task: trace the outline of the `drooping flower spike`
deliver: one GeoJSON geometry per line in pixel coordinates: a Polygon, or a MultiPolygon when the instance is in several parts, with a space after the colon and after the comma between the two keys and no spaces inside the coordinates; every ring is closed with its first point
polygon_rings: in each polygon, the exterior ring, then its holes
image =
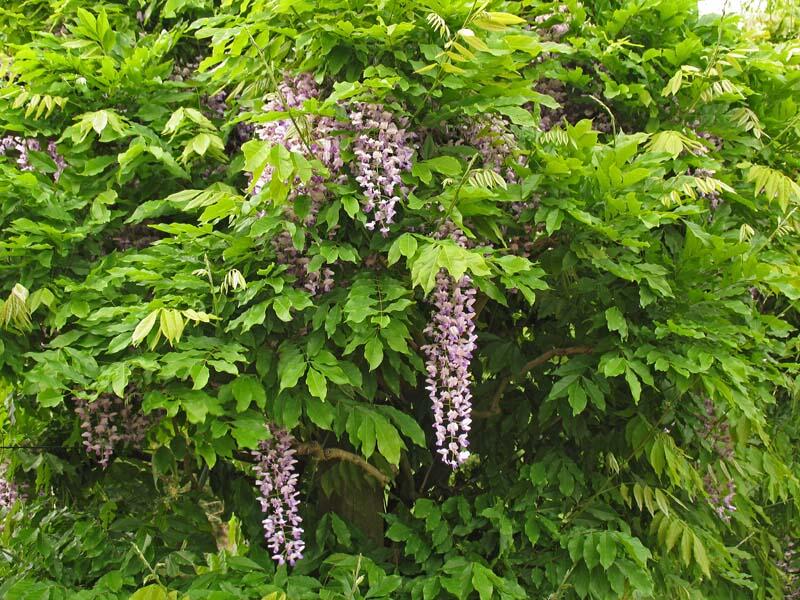
{"type": "MultiPolygon", "coordinates": [[[[469,433],[471,429],[472,400],[470,363],[476,347],[475,320],[475,311],[474,307],[476,291],[469,276],[464,275],[457,282],[443,269],[437,274],[433,300],[436,311],[424,332],[432,342],[422,347],[427,357],[426,366],[427,373],[426,386],[431,400],[434,417],[434,432],[439,453],[444,463],[455,470],[469,458],[469,433]]],[[[447,236],[462,244],[466,244],[466,237],[451,224],[447,224],[438,234],[442,237],[447,236]]]]}
{"type": "Polygon", "coordinates": [[[262,522],[267,544],[276,563],[293,565],[302,558],[305,545],[302,538],[303,530],[301,526],[302,520],[298,512],[299,504],[297,486],[298,475],[295,471],[296,460],[294,457],[295,451],[292,447],[293,437],[285,429],[270,425],[271,439],[262,441],[253,455],[257,462],[255,469],[260,496],[261,511],[265,516],[262,522]]]}

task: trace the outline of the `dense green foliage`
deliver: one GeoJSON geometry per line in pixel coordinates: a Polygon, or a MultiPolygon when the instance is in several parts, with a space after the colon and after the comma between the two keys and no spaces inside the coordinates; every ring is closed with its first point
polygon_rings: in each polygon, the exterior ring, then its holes
{"type": "Polygon", "coordinates": [[[748,36],[733,17],[697,17],[694,0],[567,1],[355,0],[7,0],[0,9],[1,135],[36,140],[23,167],[14,148],[0,156],[0,386],[0,476],[19,489],[19,499],[0,512],[0,598],[135,598],[439,599],[781,598],[793,591],[789,545],[800,536],[800,342],[800,185],[800,42],[748,36]],[[437,456],[423,361],[435,279],[441,269],[456,279],[468,274],[478,291],[470,459],[453,472],[437,456]],[[414,135],[413,168],[402,176],[407,190],[387,237],[367,228],[347,112],[356,103],[381,104],[414,135]],[[265,545],[250,452],[269,436],[266,421],[287,428],[296,438],[306,556],[293,567],[275,566],[265,545]],[[301,187],[326,171],[320,160],[245,136],[281,116],[262,108],[283,78],[312,73],[322,93],[291,112],[296,135],[310,144],[308,123],[325,116],[338,121],[345,175],[331,180],[315,220],[301,187]],[[77,405],[105,400],[147,417],[146,440],[116,447],[106,469],[83,448],[77,405]],[[275,254],[287,231],[311,272],[331,269],[334,287],[313,295],[275,254]],[[457,132],[491,121],[509,150],[497,170],[457,132]],[[465,232],[469,244],[435,237],[446,219],[465,232]],[[267,166],[274,176],[259,195],[250,184],[267,166]]]}

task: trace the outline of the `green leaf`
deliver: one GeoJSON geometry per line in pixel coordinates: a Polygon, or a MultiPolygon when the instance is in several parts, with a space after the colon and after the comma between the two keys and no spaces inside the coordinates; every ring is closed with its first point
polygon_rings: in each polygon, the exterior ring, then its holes
{"type": "Polygon", "coordinates": [[[530,541],[531,545],[535,546],[540,536],[541,530],[536,515],[533,513],[529,513],[526,519],[524,529],[526,535],[530,541]]]}
{"type": "Polygon", "coordinates": [[[620,336],[624,341],[628,336],[628,330],[627,323],[619,308],[617,307],[611,307],[605,311],[606,320],[609,331],[615,331],[619,332],[620,336]]]}
{"type": "Polygon", "coordinates": [[[162,309],[156,309],[149,313],[137,326],[134,331],[130,342],[136,347],[143,339],[145,339],[152,329],[161,310],[162,309]]]}
{"type": "Polygon", "coordinates": [[[273,308],[275,313],[281,321],[290,322],[292,319],[290,312],[292,305],[291,300],[286,296],[278,296],[273,302],[273,308]]]}
{"type": "Polygon", "coordinates": [[[262,416],[255,413],[249,413],[233,421],[231,430],[231,434],[236,441],[239,448],[252,449],[256,449],[261,441],[269,439],[270,435],[262,416]]]}
{"type": "Polygon", "coordinates": [[[418,244],[414,236],[408,233],[404,233],[394,242],[390,248],[388,255],[388,263],[390,266],[398,261],[401,255],[409,259],[413,257],[416,253],[418,244]]]}
{"type": "Polygon", "coordinates": [[[324,401],[327,395],[327,383],[326,379],[322,373],[312,367],[309,367],[306,376],[306,383],[310,393],[314,396],[324,401]]]}
{"type": "Polygon", "coordinates": [[[197,363],[191,370],[190,374],[193,381],[193,389],[198,390],[204,388],[208,382],[210,374],[210,372],[206,365],[202,363],[197,363]]]}
{"type": "Polygon", "coordinates": [[[160,585],[153,584],[139,589],[130,596],[130,600],[168,600],[168,596],[166,590],[160,585]]]}
{"type": "Polygon", "coordinates": [[[703,573],[708,577],[710,577],[710,563],[704,546],[699,538],[693,534],[693,552],[695,561],[700,567],[703,573]]]}
{"type": "Polygon", "coordinates": [[[311,422],[318,427],[326,430],[330,429],[335,416],[335,410],[332,404],[321,400],[315,397],[305,397],[305,412],[311,422]]]}
{"type": "Polygon", "coordinates": [[[449,156],[441,156],[420,162],[431,170],[446,175],[447,177],[454,178],[462,174],[462,165],[456,158],[449,156]]]}
{"type": "Polygon", "coordinates": [[[421,287],[426,294],[430,292],[435,285],[436,276],[439,270],[439,246],[436,244],[427,244],[422,250],[420,254],[415,258],[411,264],[411,275],[413,285],[421,287]]]}
{"type": "Polygon", "coordinates": [[[691,557],[693,541],[694,536],[690,529],[687,526],[683,531],[681,539],[681,557],[684,564],[688,567],[691,562],[691,557]]]}
{"type": "Polygon", "coordinates": [[[374,425],[378,450],[390,464],[397,465],[399,464],[401,450],[403,445],[400,437],[396,429],[383,417],[376,416],[372,419],[374,425]]]}
{"type": "Polygon", "coordinates": [[[641,393],[641,383],[632,369],[626,366],[625,371],[625,378],[628,383],[633,397],[636,404],[639,402],[641,393]]]}
{"type": "Polygon", "coordinates": [[[472,584],[475,590],[478,591],[480,600],[491,600],[494,591],[494,587],[489,577],[490,571],[478,563],[473,563],[472,580],[472,584]]]}
{"type": "Polygon", "coordinates": [[[266,401],[266,394],[263,386],[257,378],[251,375],[244,375],[236,378],[233,382],[231,387],[231,391],[236,402],[236,408],[237,412],[242,412],[248,409],[254,401],[259,408],[264,408],[266,401]]]}
{"type": "Polygon", "coordinates": [[[296,386],[301,376],[305,373],[307,365],[305,357],[295,345],[283,345],[279,354],[278,374],[280,382],[280,391],[291,388],[296,386]]]}
{"type": "Polygon", "coordinates": [[[584,410],[587,404],[587,395],[582,386],[577,382],[569,387],[569,403],[572,408],[574,417],[576,416],[584,410]]]}
{"type": "Polygon", "coordinates": [[[624,358],[620,357],[615,357],[605,362],[603,366],[603,373],[606,378],[620,375],[626,371],[626,362],[624,358]]]}
{"type": "Polygon", "coordinates": [[[365,355],[370,367],[370,371],[375,370],[382,363],[384,354],[383,350],[383,346],[377,335],[369,340],[365,346],[365,355]]]}
{"type": "Polygon", "coordinates": [[[612,536],[606,533],[602,533],[599,537],[597,545],[597,549],[599,556],[599,561],[604,570],[608,570],[615,560],[616,554],[616,544],[612,536]]]}

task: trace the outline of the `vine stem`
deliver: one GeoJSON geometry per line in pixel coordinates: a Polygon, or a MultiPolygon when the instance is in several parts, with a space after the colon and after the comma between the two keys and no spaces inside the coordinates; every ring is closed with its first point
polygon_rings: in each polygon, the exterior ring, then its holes
{"type": "Polygon", "coordinates": [[[473,411],[474,418],[486,418],[500,414],[500,403],[507,388],[514,379],[523,376],[528,372],[556,356],[566,356],[591,353],[595,350],[589,346],[576,346],[572,347],[557,348],[546,351],[537,357],[526,363],[516,376],[510,376],[503,379],[495,392],[489,409],[485,411],[473,411]]]}
{"type": "Polygon", "coordinates": [[[391,482],[391,478],[368,462],[362,457],[348,451],[337,448],[325,448],[316,442],[300,443],[295,447],[296,451],[299,456],[310,456],[320,461],[337,460],[348,462],[357,466],[385,487],[391,482]]]}
{"type": "MultiPolygon", "coordinates": [[[[392,481],[391,477],[385,474],[362,457],[356,454],[340,448],[330,447],[324,447],[317,442],[297,443],[294,447],[298,456],[309,456],[321,461],[338,460],[348,462],[357,466],[383,486],[387,486],[392,481]]],[[[66,446],[4,445],[0,449],[52,450],[66,450],[71,449],[66,446]]],[[[152,461],[151,454],[138,450],[131,450],[117,456],[147,461],[152,461]]],[[[248,454],[239,452],[234,455],[235,459],[244,462],[253,463],[254,459],[248,454]]]]}

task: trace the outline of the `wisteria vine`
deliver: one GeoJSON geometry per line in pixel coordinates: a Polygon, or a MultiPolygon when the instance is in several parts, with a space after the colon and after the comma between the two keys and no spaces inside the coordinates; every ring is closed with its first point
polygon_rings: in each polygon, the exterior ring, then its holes
{"type": "Polygon", "coordinates": [[[7,479],[3,473],[0,473],[0,510],[7,510],[12,507],[19,497],[18,489],[15,483],[7,479]]]}
{"type": "MultiPolygon", "coordinates": [[[[469,436],[472,420],[472,399],[470,363],[476,347],[477,336],[475,332],[475,311],[474,307],[476,291],[469,276],[464,275],[457,282],[443,270],[437,274],[433,300],[436,311],[424,332],[432,342],[422,347],[426,357],[426,386],[432,405],[434,420],[434,432],[439,453],[444,463],[455,470],[469,458],[469,436]]],[[[447,236],[464,245],[466,237],[449,223],[438,235],[447,236]]]]}
{"type": "Polygon", "coordinates": [[[392,113],[377,105],[367,104],[355,104],[349,113],[351,125],[355,132],[353,148],[356,159],[355,167],[356,179],[366,198],[363,211],[370,216],[366,226],[370,230],[377,228],[384,237],[388,235],[390,226],[394,221],[396,215],[398,202],[408,194],[401,178],[402,173],[410,170],[413,151],[411,144],[415,136],[406,129],[407,120],[403,118],[396,118],[392,113]]]}
{"type": "MultiPolygon", "coordinates": [[[[42,151],[41,144],[36,138],[25,138],[14,135],[8,135],[0,138],[0,156],[6,156],[11,150],[17,153],[16,163],[21,171],[34,171],[34,165],[30,162],[30,151],[38,152],[42,151]]],[[[50,140],[47,145],[46,151],[55,164],[56,169],[52,176],[56,183],[60,178],[67,165],[64,157],[60,155],[55,141],[50,140]]]]}
{"type": "Polygon", "coordinates": [[[270,424],[271,439],[262,441],[253,455],[257,462],[255,470],[260,496],[261,509],[265,516],[262,522],[268,546],[272,553],[272,558],[279,564],[293,565],[302,558],[305,545],[302,538],[303,530],[301,526],[302,520],[298,512],[299,504],[298,496],[295,451],[292,447],[293,438],[287,430],[270,424]]]}
{"type": "Polygon", "coordinates": [[[129,444],[135,447],[141,444],[151,423],[151,419],[142,413],[132,404],[134,397],[129,404],[115,395],[105,394],[93,402],[82,398],[76,398],[75,411],[81,422],[83,445],[88,453],[95,456],[103,468],[107,467],[117,447],[121,444],[129,444]]]}

